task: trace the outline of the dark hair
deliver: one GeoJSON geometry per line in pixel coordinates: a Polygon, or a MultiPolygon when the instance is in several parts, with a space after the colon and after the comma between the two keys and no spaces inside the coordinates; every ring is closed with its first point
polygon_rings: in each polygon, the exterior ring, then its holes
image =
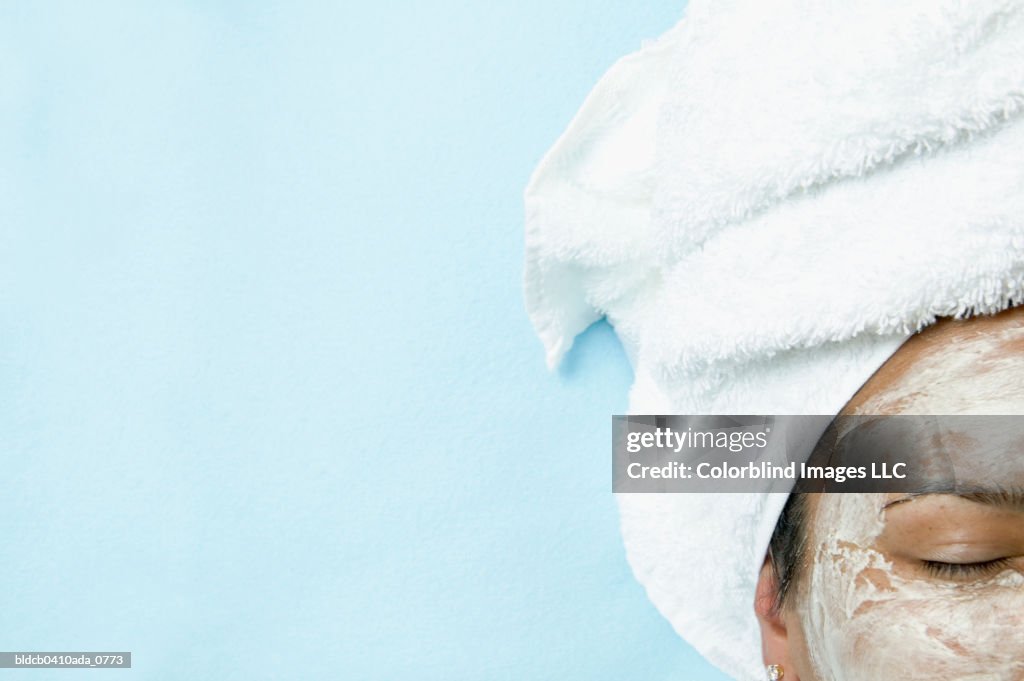
{"type": "Polygon", "coordinates": [[[776,592],[773,607],[777,611],[786,605],[787,599],[800,575],[800,566],[803,564],[807,537],[808,495],[804,493],[792,493],[787,501],[777,523],[769,543],[769,561],[776,580],[776,592]]]}

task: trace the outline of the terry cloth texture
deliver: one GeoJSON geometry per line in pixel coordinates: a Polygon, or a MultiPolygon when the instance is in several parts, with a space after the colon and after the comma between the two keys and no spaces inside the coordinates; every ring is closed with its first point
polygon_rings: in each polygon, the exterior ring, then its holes
{"type": "MultiPolygon", "coordinates": [[[[1024,285],[1024,0],[821,1],[692,0],[678,26],[612,66],[534,173],[526,191],[525,297],[528,311],[554,368],[586,326],[605,316],[616,329],[636,373],[628,410],[635,414],[835,414],[874,371],[913,333],[940,317],[996,313],[1023,300],[1024,285]]],[[[714,664],[741,681],[763,678],[758,632],[752,606],[757,575],[785,495],[648,495],[619,495],[623,534],[630,563],[652,600],[677,630],[714,664]]]]}

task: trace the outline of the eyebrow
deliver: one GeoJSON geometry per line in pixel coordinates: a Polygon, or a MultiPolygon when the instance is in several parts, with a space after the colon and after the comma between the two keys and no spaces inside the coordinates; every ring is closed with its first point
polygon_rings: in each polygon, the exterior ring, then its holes
{"type": "Polygon", "coordinates": [[[955,496],[970,501],[991,506],[1020,512],[1024,512],[1024,488],[1015,487],[966,485],[936,485],[936,486],[909,493],[904,497],[889,502],[882,507],[883,511],[900,504],[923,496],[934,495],[946,495],[955,496]]]}

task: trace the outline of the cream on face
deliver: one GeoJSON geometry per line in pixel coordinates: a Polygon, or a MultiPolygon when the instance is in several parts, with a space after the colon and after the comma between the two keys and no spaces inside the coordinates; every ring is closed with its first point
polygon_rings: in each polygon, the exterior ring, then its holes
{"type": "MultiPolygon", "coordinates": [[[[807,577],[796,595],[810,666],[817,681],[902,681],[915,680],[1024,681],[1024,511],[990,511],[970,501],[939,494],[898,500],[884,494],[826,494],[818,497],[809,539],[807,577]],[[983,569],[926,569],[928,564],[982,564],[1005,557],[983,569]],[[901,530],[919,543],[904,538],[900,545],[901,530]]],[[[859,403],[852,414],[1024,414],[1024,326],[1017,325],[934,345],[891,383],[859,403]]],[[[964,477],[978,483],[1019,484],[1024,480],[1024,450],[1008,443],[1009,457],[963,457],[957,464],[964,477]]]]}
{"type": "MultiPolygon", "coordinates": [[[[990,573],[955,579],[899,570],[878,545],[888,515],[897,509],[883,510],[888,498],[883,494],[828,494],[820,496],[812,545],[810,579],[800,596],[806,614],[803,632],[815,674],[820,681],[894,681],[948,679],[979,681],[1024,681],[1024,576],[1019,567],[994,568],[990,573]],[[827,535],[820,530],[832,527],[827,535]]],[[[972,549],[957,545],[949,550],[963,554],[972,549]]],[[[962,560],[952,555],[945,560],[962,560]]]]}
{"type": "Polygon", "coordinates": [[[1024,414],[1024,325],[997,330],[991,333],[952,341],[935,348],[914,363],[912,370],[906,372],[893,384],[859,405],[853,414],[1024,414]]]}

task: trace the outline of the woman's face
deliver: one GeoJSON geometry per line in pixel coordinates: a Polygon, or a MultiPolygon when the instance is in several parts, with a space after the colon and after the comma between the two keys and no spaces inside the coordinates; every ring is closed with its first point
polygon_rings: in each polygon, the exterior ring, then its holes
{"type": "Polygon", "coordinates": [[[1024,506],[981,503],[943,494],[910,498],[881,494],[822,494],[815,510],[808,576],[798,596],[799,625],[807,656],[800,679],[844,681],[934,679],[1022,681],[1024,671],[1024,506]]]}
{"type": "MultiPolygon", "coordinates": [[[[1024,681],[1024,435],[1010,433],[996,450],[973,451],[969,446],[946,452],[956,466],[956,493],[900,494],[824,494],[811,496],[806,557],[793,597],[783,612],[790,658],[786,678],[808,681],[873,681],[927,679],[1024,681]]],[[[1024,414],[1024,309],[990,318],[939,324],[909,341],[850,402],[843,414],[1024,414]]]]}

